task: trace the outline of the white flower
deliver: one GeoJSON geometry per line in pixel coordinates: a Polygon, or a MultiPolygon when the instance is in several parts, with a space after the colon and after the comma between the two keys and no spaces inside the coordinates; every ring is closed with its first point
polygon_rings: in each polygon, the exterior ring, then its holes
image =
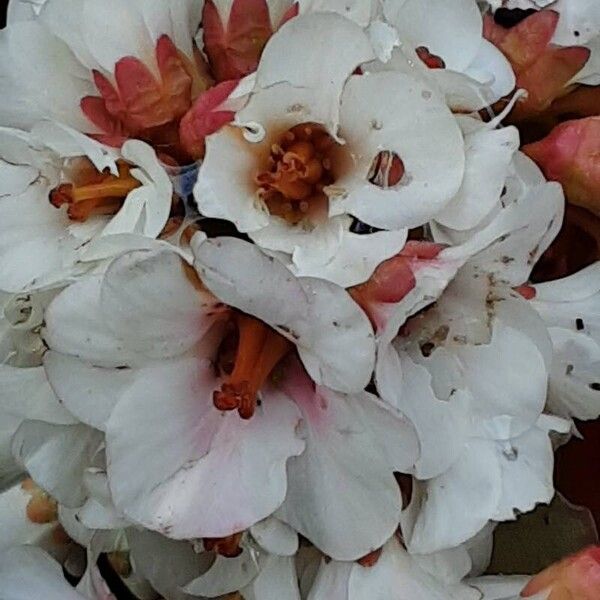
{"type": "Polygon", "coordinates": [[[352,74],[358,65],[375,58],[367,35],[355,24],[335,14],[311,14],[291,20],[275,34],[265,48],[256,76],[256,86],[246,106],[235,117],[234,123],[208,138],[206,154],[194,192],[201,214],[231,221],[263,248],[290,256],[297,274],[323,277],[345,286],[363,282],[380,262],[400,250],[406,238],[405,228],[422,225],[450,201],[460,187],[464,171],[464,141],[455,120],[442,99],[424,82],[402,73],[352,74]],[[386,231],[360,237],[350,233],[351,216],[386,231]]]}
{"type": "Polygon", "coordinates": [[[404,516],[403,533],[411,552],[427,553],[456,546],[474,535],[490,520],[506,520],[514,517],[514,510],[528,511],[538,502],[549,502],[554,492],[552,481],[553,452],[548,433],[552,430],[569,431],[568,423],[542,415],[552,354],[551,344],[544,324],[527,302],[507,286],[495,283],[493,277],[466,266],[449,286],[435,306],[410,320],[394,343],[396,355],[386,353],[384,365],[378,365],[377,382],[382,397],[407,414],[417,429],[423,450],[413,472],[418,480],[411,505],[404,516]]]}
{"type": "Polygon", "coordinates": [[[84,422],[105,432],[109,483],[116,506],[127,518],[176,538],[221,537],[241,531],[274,512],[285,500],[280,517],[339,556],[359,556],[395,529],[399,515],[399,502],[392,473],[413,463],[416,452],[412,430],[397,412],[389,410],[372,395],[359,392],[369,380],[373,364],[373,337],[367,318],[343,290],[323,281],[294,278],[286,268],[245,242],[226,238],[204,242],[199,236],[193,243],[197,273],[216,298],[189,275],[179,255],[165,250],[127,254],[113,263],[103,278],[87,278],[66,289],[48,309],[46,340],[52,351],[45,356],[45,366],[53,387],[65,405],[84,422]],[[349,394],[314,386],[299,367],[288,367],[279,386],[264,382],[275,364],[290,347],[282,336],[294,342],[312,379],[349,394]],[[355,496],[358,506],[353,507],[327,484],[334,477],[343,477],[350,496],[355,496]],[[382,506],[368,526],[356,518],[357,510],[379,501],[382,506]],[[226,365],[233,357],[232,316],[241,336],[233,370],[226,365]],[[394,447],[384,452],[378,440],[397,437],[394,447]],[[333,519],[319,511],[334,503],[340,506],[333,519]],[[357,476],[368,466],[371,484],[357,476]],[[340,466],[355,463],[356,473],[340,466]],[[221,304],[246,312],[246,317],[221,304]],[[298,370],[299,383],[291,376],[298,370]],[[296,462],[287,459],[303,454],[296,462]]]}
{"type": "Polygon", "coordinates": [[[0,177],[2,181],[0,203],[0,290],[11,292],[36,289],[62,283],[94,266],[93,246],[101,237],[118,234],[136,234],[133,239],[138,245],[148,243],[140,237],[158,237],[168,220],[172,202],[172,186],[167,175],[159,164],[152,149],[142,142],[130,140],[122,148],[122,159],[116,162],[103,146],[72,130],[52,123],[40,123],[31,134],[11,129],[0,129],[0,177]]]}
{"type": "Polygon", "coordinates": [[[512,91],[515,85],[515,76],[510,65],[502,53],[483,37],[483,21],[476,0],[456,0],[451,3],[441,0],[407,0],[402,2],[384,0],[384,14],[389,23],[398,29],[402,45],[397,54],[404,52],[411,61],[421,61],[430,68],[429,74],[453,102],[461,96],[463,104],[467,99],[472,105],[468,108],[475,110],[491,104],[512,91]]]}

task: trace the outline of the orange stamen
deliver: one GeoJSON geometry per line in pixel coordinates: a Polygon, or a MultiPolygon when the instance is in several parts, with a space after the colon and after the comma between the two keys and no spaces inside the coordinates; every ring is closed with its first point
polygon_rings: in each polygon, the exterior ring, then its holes
{"type": "Polygon", "coordinates": [[[257,394],[265,381],[279,361],[286,355],[291,346],[290,342],[260,321],[246,315],[238,314],[237,319],[239,338],[234,368],[223,384],[221,390],[214,392],[213,401],[216,408],[225,411],[238,410],[240,417],[244,419],[252,418],[257,405],[257,394]]]}
{"type": "Polygon", "coordinates": [[[284,132],[272,146],[267,162],[268,168],[257,173],[254,180],[258,187],[258,192],[272,214],[283,218],[293,225],[309,217],[313,222],[321,219],[324,213],[323,204],[328,205],[327,195],[323,193],[323,189],[334,182],[331,153],[335,145],[333,138],[319,124],[305,123],[294,127],[284,132]]]}
{"type": "Polygon", "coordinates": [[[93,176],[94,183],[79,185],[69,184],[61,184],[50,192],[50,203],[59,209],[62,205],[68,205],[68,215],[70,219],[77,221],[86,221],[91,215],[111,215],[116,213],[122,206],[125,199],[130,192],[141,186],[141,183],[130,174],[130,166],[124,163],[119,163],[119,175],[115,176],[111,174],[102,176],[101,181],[96,181],[98,176],[93,176]]]}

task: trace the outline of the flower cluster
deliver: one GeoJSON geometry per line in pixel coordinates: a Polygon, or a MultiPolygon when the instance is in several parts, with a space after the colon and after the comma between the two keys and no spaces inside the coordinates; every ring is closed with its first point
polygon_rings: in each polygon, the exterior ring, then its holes
{"type": "Polygon", "coordinates": [[[599,116],[561,120],[573,91],[578,109],[592,104],[599,75],[600,16],[595,2],[558,2],[529,16],[509,29],[492,15],[501,3],[451,0],[10,0],[8,26],[0,32],[0,518],[0,598],[78,600],[221,598],[225,600],[467,600],[527,597],[575,598],[580,587],[592,599],[600,594],[595,548],[531,579],[485,577],[495,526],[553,500],[554,449],[576,431],[573,420],[600,417],[600,261],[548,281],[533,272],[562,228],[566,200],[600,213],[599,116]],[[540,123],[551,124],[548,137],[521,140],[540,123]]]}

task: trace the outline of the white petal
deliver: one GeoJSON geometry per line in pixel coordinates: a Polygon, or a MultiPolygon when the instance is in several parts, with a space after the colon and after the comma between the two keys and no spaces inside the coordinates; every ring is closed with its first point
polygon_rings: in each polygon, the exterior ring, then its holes
{"type": "Polygon", "coordinates": [[[530,577],[522,576],[487,576],[473,579],[468,581],[469,585],[483,593],[484,600],[518,600],[520,597],[520,593],[528,583],[530,577]]]}
{"type": "Polygon", "coordinates": [[[575,45],[583,45],[590,40],[600,35],[600,6],[593,0],[559,0],[551,7],[561,15],[555,32],[552,41],[557,44],[564,46],[575,45]]]}
{"type": "Polygon", "coordinates": [[[314,583],[307,600],[348,600],[348,582],[354,563],[331,560],[322,562],[314,583]]]}
{"type": "MultiPolygon", "coordinates": [[[[508,194],[500,200],[507,207],[500,210],[497,218],[514,219],[513,231],[479,254],[472,262],[486,272],[494,273],[497,277],[515,286],[520,285],[527,281],[534,266],[556,236],[562,224],[564,209],[564,197],[561,187],[552,182],[539,184],[525,189],[524,193],[517,192],[517,200],[512,200],[508,194]]],[[[519,158],[519,165],[523,159],[519,158]]]]}
{"type": "Polygon", "coordinates": [[[338,560],[352,560],[357,559],[380,547],[396,529],[400,513],[400,496],[393,474],[393,470],[403,470],[415,460],[417,453],[416,441],[410,426],[397,415],[381,406],[367,393],[354,396],[343,396],[319,387],[315,392],[301,380],[292,385],[289,374],[286,388],[301,408],[306,424],[307,447],[304,453],[288,462],[288,495],[278,515],[326,554],[338,560]],[[339,490],[346,490],[342,498],[339,490]]]}
{"type": "Polygon", "coordinates": [[[186,275],[184,262],[178,254],[168,249],[158,249],[151,251],[131,252],[114,261],[108,269],[102,282],[101,295],[102,310],[106,324],[129,348],[152,358],[166,357],[180,355],[196,344],[212,326],[220,312],[217,306],[218,302],[210,293],[196,289],[193,280],[186,275]]]}
{"type": "Polygon", "coordinates": [[[414,363],[408,355],[403,355],[397,372],[389,374],[389,381],[383,383],[378,376],[378,385],[392,392],[391,402],[409,418],[416,428],[421,446],[421,454],[415,466],[415,475],[420,479],[430,479],[446,471],[461,455],[468,431],[468,400],[463,391],[457,390],[447,398],[436,398],[431,385],[431,377],[425,368],[414,363]]]}
{"type": "Polygon", "coordinates": [[[302,277],[313,277],[325,279],[345,288],[360,284],[369,279],[379,264],[397,254],[403,248],[406,241],[407,231],[383,231],[361,235],[347,231],[343,231],[339,247],[335,255],[325,261],[322,255],[314,245],[299,246],[293,256],[294,263],[292,267],[293,272],[302,277]]]}
{"type": "Polygon", "coordinates": [[[321,265],[334,261],[339,252],[345,228],[348,224],[346,218],[329,219],[313,228],[305,228],[300,225],[291,225],[281,218],[271,217],[268,225],[257,232],[250,233],[251,239],[262,248],[293,254],[295,262],[316,262],[321,265]]]}
{"type": "Polygon", "coordinates": [[[252,582],[260,572],[265,560],[265,556],[257,553],[253,547],[245,546],[239,556],[232,558],[217,556],[214,562],[208,571],[185,586],[184,591],[195,596],[205,596],[211,598],[234,592],[244,588],[252,582]]]}
{"type": "Polygon", "coordinates": [[[36,419],[57,424],[71,424],[77,421],[61,406],[49,385],[42,368],[18,368],[7,365],[0,365],[0,490],[11,485],[18,479],[22,472],[22,468],[15,463],[11,449],[11,442],[13,435],[25,419],[36,419]]]}
{"type": "Polygon", "coordinates": [[[269,553],[284,556],[294,556],[298,550],[299,542],[296,532],[286,524],[274,517],[270,517],[250,527],[250,532],[257,543],[269,553]]]}
{"type": "Polygon", "coordinates": [[[466,161],[465,174],[462,185],[458,193],[444,209],[436,216],[436,220],[448,227],[463,230],[475,227],[491,212],[499,200],[513,155],[518,150],[519,142],[518,130],[513,127],[507,127],[497,130],[489,130],[483,126],[465,135],[466,151],[466,161]]]}
{"type": "Polygon", "coordinates": [[[345,81],[358,65],[375,58],[371,45],[367,36],[358,25],[334,13],[315,13],[301,16],[290,20],[271,38],[264,50],[257,71],[257,85],[263,89],[280,82],[285,81],[299,88],[305,88],[314,94],[311,109],[313,113],[321,116],[320,122],[337,124],[339,101],[345,81]],[[345,52],[339,52],[339,48],[345,48],[345,52]]]}
{"type": "Polygon", "coordinates": [[[39,485],[63,504],[70,507],[81,506],[86,496],[82,480],[83,472],[91,463],[101,444],[102,436],[99,432],[84,425],[56,425],[38,421],[26,421],[20,426],[13,439],[12,446],[15,457],[27,470],[39,485]]]}
{"type": "Polygon", "coordinates": [[[535,426],[517,438],[503,442],[499,442],[497,448],[502,475],[502,487],[503,491],[494,520],[501,521],[514,519],[516,515],[531,511],[539,503],[549,503],[554,494],[553,475],[554,458],[553,449],[548,430],[542,427],[535,426]]]}
{"type": "Polygon", "coordinates": [[[174,538],[224,537],[248,527],[271,514],[283,501],[286,491],[285,464],[288,458],[301,452],[304,445],[295,435],[299,417],[297,409],[283,395],[263,393],[261,406],[250,420],[244,421],[235,413],[222,413],[214,408],[212,394],[217,385],[212,366],[193,356],[179,361],[167,361],[138,371],[135,380],[113,412],[107,424],[107,451],[109,480],[115,503],[126,516],[147,527],[164,533],[174,538]]]}
{"type": "Polygon", "coordinates": [[[45,523],[35,523],[28,518],[27,507],[32,498],[31,494],[26,491],[20,483],[0,494],[0,522],[2,529],[2,538],[0,542],[0,552],[22,544],[30,544],[52,549],[52,535],[56,526],[56,521],[45,523]]]}
{"type": "Polygon", "coordinates": [[[473,439],[466,444],[462,457],[444,474],[427,482],[417,484],[417,488],[413,492],[413,510],[419,511],[412,527],[403,527],[403,532],[410,551],[425,554],[456,546],[475,535],[494,515],[502,493],[501,472],[493,442],[473,439]]]}
{"type": "Polygon", "coordinates": [[[508,95],[515,87],[516,79],[512,68],[509,62],[499,49],[487,40],[482,39],[477,53],[474,58],[465,71],[466,75],[485,85],[485,89],[487,93],[487,104],[490,105],[503,97],[508,95]]]}
{"type": "Polygon", "coordinates": [[[301,14],[312,12],[333,12],[341,15],[355,22],[361,26],[366,27],[375,15],[377,10],[377,2],[370,0],[299,0],[298,4],[301,14]]]}
{"type": "Polygon", "coordinates": [[[190,600],[190,596],[181,590],[184,585],[208,569],[212,557],[206,553],[198,554],[194,551],[192,544],[186,541],[175,541],[164,537],[157,533],[142,529],[130,528],[127,533],[127,538],[130,545],[131,555],[135,569],[149,581],[154,589],[171,600],[190,600]]]}
{"type": "Polygon", "coordinates": [[[136,352],[125,348],[123,341],[110,330],[103,317],[100,295],[103,280],[99,277],[87,277],[68,287],[56,297],[47,309],[44,336],[46,343],[51,349],[64,354],[69,354],[90,362],[98,366],[117,367],[132,364],[139,364],[140,360],[136,352]]]}
{"type": "Polygon", "coordinates": [[[548,407],[553,414],[565,417],[572,417],[583,420],[592,420],[600,417],[600,394],[594,385],[600,377],[600,346],[586,335],[563,328],[550,328],[554,352],[548,396],[548,407]]]}
{"type": "Polygon", "coordinates": [[[301,600],[297,579],[295,565],[292,557],[280,557],[272,556],[267,559],[264,567],[259,574],[247,588],[243,590],[243,597],[247,600],[268,600],[272,599],[283,600],[301,600]]]}
{"type": "MultiPolygon", "coordinates": [[[[64,579],[61,567],[42,550],[31,546],[18,546],[10,549],[0,555],[0,580],[2,584],[2,600],[31,600],[35,598],[44,598],[44,600],[85,600],[83,596],[76,592],[68,582],[64,579]]],[[[99,598],[87,600],[102,600],[99,598]]]]}
{"type": "MultiPolygon", "coordinates": [[[[163,229],[169,217],[172,203],[173,187],[168,175],[160,164],[153,149],[148,145],[137,140],[129,140],[123,146],[121,151],[124,158],[138,167],[132,171],[132,175],[139,179],[138,173],[140,168],[151,184],[145,186],[147,197],[144,206],[145,221],[143,231],[144,235],[151,237],[157,237],[163,229]]],[[[142,184],[145,180],[141,178],[142,184]]]]}
{"type": "Polygon", "coordinates": [[[94,367],[74,357],[52,351],[48,351],[44,357],[44,366],[53,389],[65,407],[83,423],[100,430],[105,430],[107,420],[126,387],[131,383],[133,375],[129,369],[116,370],[111,368],[94,367]]]}
{"type": "Polygon", "coordinates": [[[8,71],[11,85],[17,87],[21,103],[27,102],[42,115],[52,118],[82,131],[90,131],[91,127],[78,106],[82,97],[95,94],[96,90],[91,80],[91,74],[79,63],[66,44],[52,35],[36,21],[13,23],[4,33],[7,44],[8,59],[1,70],[8,71]],[[48,64],[55,65],[56,68],[49,69],[48,64]],[[45,90],[42,95],[38,90],[45,90]]]}
{"type": "Polygon", "coordinates": [[[384,548],[379,560],[371,569],[355,565],[352,570],[349,580],[349,600],[370,600],[374,598],[386,598],[390,600],[478,600],[479,594],[474,590],[462,585],[448,585],[422,570],[394,537],[384,548]]]}
{"type": "Polygon", "coordinates": [[[529,337],[518,331],[501,323],[497,323],[494,328],[490,344],[477,346],[468,345],[458,349],[456,353],[463,366],[466,382],[470,391],[477,400],[474,410],[475,415],[483,421],[483,432],[495,439],[507,439],[520,435],[535,423],[545,404],[548,378],[543,358],[529,337]],[[511,373],[510,378],[506,379],[506,373],[511,373]]]}
{"type": "Polygon", "coordinates": [[[443,0],[407,0],[403,3],[392,0],[384,0],[384,13],[388,21],[398,28],[402,38],[407,39],[416,47],[425,46],[432,53],[441,57],[444,61],[447,68],[461,72],[465,70],[477,53],[481,41],[482,27],[482,18],[476,3],[471,0],[456,0],[451,4],[443,0]]]}
{"type": "Polygon", "coordinates": [[[112,74],[116,63],[122,58],[131,56],[139,59],[150,66],[154,63],[154,43],[144,21],[143,16],[132,4],[121,0],[108,0],[100,4],[92,0],[84,0],[84,7],[82,13],[82,21],[79,25],[82,29],[85,42],[90,52],[101,67],[107,72],[112,74]],[[98,28],[97,23],[111,23],[111,28],[98,28]]]}
{"type": "MultiPolygon", "coordinates": [[[[37,123],[32,129],[32,135],[37,137],[47,146],[56,152],[61,158],[86,156],[100,173],[107,169],[114,175],[119,174],[116,162],[118,152],[101,144],[71,127],[56,121],[48,120],[37,123]]],[[[50,5],[55,4],[51,1],[50,5]]]]}
{"type": "Polygon", "coordinates": [[[340,134],[346,141],[353,163],[336,181],[330,194],[330,215],[349,213],[366,223],[384,229],[397,229],[421,225],[446,205],[459,189],[463,177],[465,161],[463,139],[456,122],[443,100],[423,81],[402,73],[382,72],[351,77],[344,89],[340,117],[340,134]],[[381,151],[394,152],[403,162],[406,174],[398,184],[385,189],[370,183],[368,179],[373,162],[381,151]],[[394,98],[397,109],[389,111],[389,98],[394,98]]]}

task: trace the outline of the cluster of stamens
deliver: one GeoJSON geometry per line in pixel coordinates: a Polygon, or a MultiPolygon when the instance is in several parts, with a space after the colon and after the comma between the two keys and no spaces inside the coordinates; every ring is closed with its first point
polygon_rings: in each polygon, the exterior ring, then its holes
{"type": "Polygon", "coordinates": [[[118,161],[118,176],[97,171],[90,165],[86,165],[78,171],[78,183],[64,183],[52,190],[49,197],[50,203],[57,208],[67,205],[67,214],[72,221],[84,222],[92,216],[101,215],[113,215],[119,211],[129,193],[140,186],[140,182],[130,174],[131,166],[123,161],[118,161]]]}
{"type": "Polygon", "coordinates": [[[306,220],[314,222],[326,217],[328,208],[328,199],[324,189],[334,182],[332,154],[337,144],[321,125],[313,123],[305,123],[287,130],[271,148],[267,168],[256,175],[255,182],[258,186],[259,197],[264,201],[271,214],[280,217],[293,224],[306,220]]]}
{"type": "MultiPolygon", "coordinates": [[[[237,313],[234,317],[237,330],[237,346],[234,360],[229,362],[226,358],[227,352],[221,352],[219,366],[227,374],[220,390],[214,392],[213,401],[216,408],[223,411],[230,411],[237,410],[242,419],[250,419],[254,414],[258,401],[257,397],[260,389],[279,361],[287,354],[291,347],[290,342],[261,321],[241,313],[237,313]]],[[[227,347],[226,342],[230,341],[227,335],[222,346],[227,347]]]]}

